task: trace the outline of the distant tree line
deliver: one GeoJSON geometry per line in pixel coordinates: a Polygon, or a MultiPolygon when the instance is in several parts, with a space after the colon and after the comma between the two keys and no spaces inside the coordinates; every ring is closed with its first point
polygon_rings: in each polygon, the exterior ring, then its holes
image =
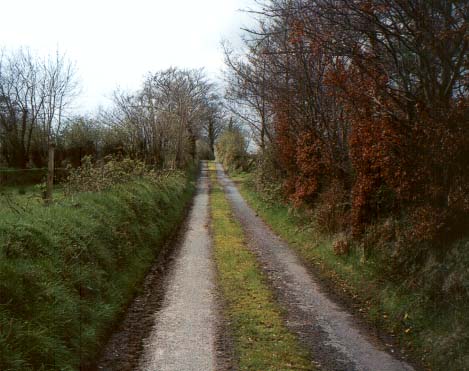
{"type": "Polygon", "coordinates": [[[113,95],[113,104],[91,116],[78,115],[72,109],[72,103],[80,91],[75,66],[63,55],[59,53],[47,58],[40,58],[26,48],[11,52],[3,51],[0,57],[0,167],[17,168],[41,168],[47,164],[48,148],[53,143],[56,147],[56,166],[80,166],[85,155],[100,159],[112,155],[135,158],[157,167],[183,167],[197,157],[213,158],[215,141],[219,134],[226,118],[215,85],[209,81],[203,70],[187,70],[172,68],[147,75],[140,89],[135,92],[116,91],[113,95]]]}
{"type": "Polygon", "coordinates": [[[131,157],[142,158],[145,162],[162,167],[184,167],[188,162],[192,161],[203,152],[205,157],[213,157],[214,144],[225,121],[220,99],[213,84],[209,82],[203,70],[186,70],[174,68],[170,68],[166,70],[147,75],[141,89],[134,93],[129,93],[118,91],[114,93],[114,107],[101,115],[100,120],[112,134],[114,143],[111,147],[118,149],[131,157]]]}

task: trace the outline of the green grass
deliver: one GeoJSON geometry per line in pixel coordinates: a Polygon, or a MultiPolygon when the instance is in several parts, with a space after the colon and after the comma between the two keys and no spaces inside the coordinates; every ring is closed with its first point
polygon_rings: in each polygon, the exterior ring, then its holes
{"type": "Polygon", "coordinates": [[[167,177],[158,184],[143,180],[117,186],[108,191],[97,193],[85,193],[63,199],[48,207],[39,204],[30,206],[25,212],[5,211],[0,214],[0,370],[76,370],[88,367],[92,364],[115,322],[123,312],[165,240],[183,218],[185,208],[194,188],[188,176],[178,173],[167,177]]]}
{"type": "Polygon", "coordinates": [[[283,322],[281,310],[276,303],[254,256],[245,246],[243,232],[239,223],[233,218],[230,206],[224,195],[223,191],[217,181],[213,163],[210,164],[212,186],[210,200],[215,256],[221,288],[227,303],[226,312],[234,340],[236,359],[240,370],[312,370],[307,352],[301,348],[296,337],[288,331],[283,322]]]}
{"type": "Polygon", "coordinates": [[[434,370],[469,370],[469,318],[468,313],[469,303],[460,302],[450,306],[442,306],[434,305],[423,291],[410,291],[407,286],[385,280],[380,272],[379,263],[370,258],[365,261],[358,250],[352,250],[349,255],[341,256],[335,255],[332,248],[334,237],[319,232],[311,222],[311,218],[303,213],[284,204],[267,202],[254,190],[252,174],[243,173],[232,176],[244,198],[272,228],[275,232],[288,242],[313,269],[333,284],[336,292],[352,299],[355,308],[377,326],[386,330],[394,336],[407,352],[410,352],[424,364],[434,370]]]}
{"type": "MultiPolygon", "coordinates": [[[[31,185],[26,185],[24,186],[0,186],[0,212],[27,212],[36,207],[44,205],[44,200],[41,194],[41,190],[39,186],[31,185]]],[[[63,193],[63,189],[61,185],[55,185],[53,193],[53,198],[58,201],[66,199],[63,193]]]]}

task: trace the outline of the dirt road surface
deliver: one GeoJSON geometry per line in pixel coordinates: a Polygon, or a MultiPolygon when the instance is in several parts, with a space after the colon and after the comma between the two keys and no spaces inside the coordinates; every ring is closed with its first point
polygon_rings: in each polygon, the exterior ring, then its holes
{"type": "Polygon", "coordinates": [[[144,342],[143,350],[138,369],[147,371],[184,370],[216,370],[216,339],[217,313],[215,275],[215,268],[212,260],[211,241],[209,230],[209,183],[206,163],[204,163],[201,176],[198,181],[197,190],[192,210],[189,215],[188,228],[182,240],[182,245],[175,260],[173,269],[169,276],[161,309],[156,313],[152,333],[144,342]]]}
{"type": "Polygon", "coordinates": [[[217,175],[233,208],[234,213],[241,223],[246,235],[248,245],[254,252],[267,273],[270,284],[274,287],[276,296],[286,311],[287,326],[298,335],[301,341],[309,348],[314,359],[322,369],[339,371],[409,371],[414,370],[410,365],[394,357],[385,351],[383,345],[376,339],[357,326],[354,318],[326,295],[321,289],[318,284],[288,245],[275,235],[246,203],[231,180],[225,175],[222,166],[217,164],[217,175]]]}

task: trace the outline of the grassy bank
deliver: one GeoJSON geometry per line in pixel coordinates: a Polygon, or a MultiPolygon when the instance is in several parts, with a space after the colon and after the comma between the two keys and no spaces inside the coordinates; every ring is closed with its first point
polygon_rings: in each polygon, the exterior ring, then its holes
{"type": "Polygon", "coordinates": [[[240,225],[233,218],[229,204],[220,186],[217,181],[213,163],[210,164],[212,186],[210,200],[215,256],[221,288],[227,303],[226,314],[228,318],[234,341],[236,361],[240,370],[290,370],[311,369],[311,364],[308,360],[307,354],[299,345],[296,338],[287,330],[282,321],[281,313],[269,289],[252,253],[245,246],[243,233],[240,225]]]}
{"type": "Polygon", "coordinates": [[[160,250],[164,241],[180,222],[194,188],[191,178],[181,173],[174,173],[156,181],[142,180],[116,186],[107,191],[96,193],[82,193],[63,200],[49,207],[38,205],[28,208],[27,212],[3,212],[0,217],[0,370],[75,370],[88,367],[94,360],[109,331],[132,297],[138,284],[160,250]]]}
{"type": "Polygon", "coordinates": [[[245,199],[273,229],[278,234],[286,240],[310,266],[330,283],[336,293],[344,298],[356,311],[360,312],[377,326],[387,330],[403,346],[406,352],[410,352],[424,364],[434,370],[469,370],[469,320],[467,314],[469,304],[460,301],[450,305],[441,305],[430,300],[424,291],[411,291],[403,285],[384,280],[380,272],[379,263],[368,257],[365,263],[359,251],[353,250],[347,255],[335,255],[333,248],[334,236],[324,234],[319,232],[308,216],[285,205],[267,201],[257,193],[254,188],[252,175],[243,173],[233,177],[245,199]]]}

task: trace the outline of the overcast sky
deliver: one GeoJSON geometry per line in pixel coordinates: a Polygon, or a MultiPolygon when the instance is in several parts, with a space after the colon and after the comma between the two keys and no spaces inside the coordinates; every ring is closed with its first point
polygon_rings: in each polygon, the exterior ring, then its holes
{"type": "Polygon", "coordinates": [[[53,54],[57,48],[77,64],[83,92],[78,104],[84,110],[92,110],[101,104],[106,105],[110,93],[118,86],[125,89],[138,89],[144,73],[174,66],[189,68],[205,67],[210,77],[215,78],[223,66],[223,57],[220,45],[221,39],[238,40],[241,27],[249,22],[249,17],[237,10],[247,8],[253,0],[13,0],[2,2],[2,19],[0,23],[0,44],[8,49],[26,46],[41,55],[53,54]]]}

